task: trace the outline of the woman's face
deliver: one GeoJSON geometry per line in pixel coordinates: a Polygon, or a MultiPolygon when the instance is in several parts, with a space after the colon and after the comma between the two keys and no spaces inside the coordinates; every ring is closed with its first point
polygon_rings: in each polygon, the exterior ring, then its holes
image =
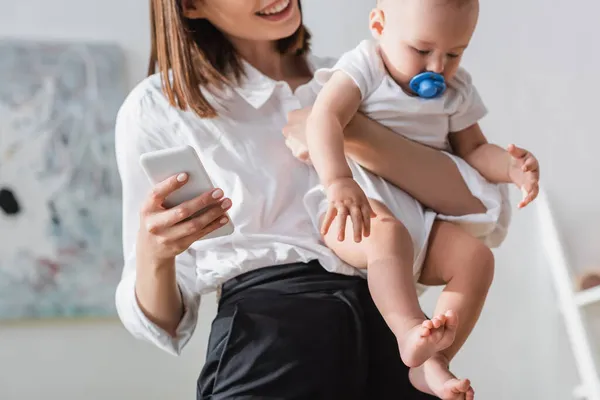
{"type": "Polygon", "coordinates": [[[295,33],[301,23],[301,14],[299,6],[299,0],[184,0],[184,13],[187,18],[194,19],[206,19],[226,35],[233,38],[256,41],[273,41],[288,37],[295,33]]]}

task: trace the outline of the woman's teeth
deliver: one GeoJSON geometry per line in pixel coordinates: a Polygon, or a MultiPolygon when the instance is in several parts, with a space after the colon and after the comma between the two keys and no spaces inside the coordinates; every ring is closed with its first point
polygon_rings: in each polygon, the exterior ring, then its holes
{"type": "Polygon", "coordinates": [[[282,11],[287,8],[291,0],[282,0],[276,4],[266,9],[259,12],[257,13],[260,15],[271,15],[276,14],[282,11]]]}

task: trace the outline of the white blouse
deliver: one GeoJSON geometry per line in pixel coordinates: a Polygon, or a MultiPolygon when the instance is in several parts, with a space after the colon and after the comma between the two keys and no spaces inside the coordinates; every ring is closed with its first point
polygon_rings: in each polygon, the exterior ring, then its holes
{"type": "MultiPolygon", "coordinates": [[[[240,274],[259,268],[318,259],[326,270],[354,276],[358,271],[339,260],[322,242],[319,234],[312,223],[303,198],[310,189],[319,183],[315,170],[297,160],[285,145],[282,130],[287,121],[287,112],[314,104],[319,86],[313,81],[292,91],[287,83],[273,81],[246,63],[246,77],[235,89],[225,89],[217,97],[204,93],[220,114],[216,119],[201,119],[191,111],[185,112],[171,106],[162,92],[160,77],[155,75],[144,80],[129,95],[118,114],[116,129],[116,146],[117,160],[123,186],[123,247],[125,263],[121,281],[117,288],[116,303],[119,316],[126,328],[136,337],[144,339],[173,354],[179,354],[192,335],[196,324],[201,295],[214,290],[222,283],[240,274]],[[139,163],[139,156],[146,152],[185,144],[195,148],[212,180],[234,202],[229,214],[235,226],[235,233],[231,236],[198,241],[176,259],[177,278],[186,311],[174,338],[150,321],[140,309],[135,296],[136,262],[136,239],[141,205],[152,188],[139,163]]],[[[312,69],[331,67],[335,61],[310,56],[308,61],[312,69]]]]}

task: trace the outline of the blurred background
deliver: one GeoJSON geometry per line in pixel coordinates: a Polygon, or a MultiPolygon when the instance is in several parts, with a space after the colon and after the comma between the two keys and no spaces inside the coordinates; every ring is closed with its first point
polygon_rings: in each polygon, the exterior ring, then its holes
{"type": "MultiPolygon", "coordinates": [[[[120,270],[118,250],[114,245],[120,223],[119,188],[115,178],[111,144],[114,115],[127,92],[144,77],[149,49],[148,6],[142,1],[0,0],[0,259],[0,399],[195,399],[195,381],[202,366],[209,327],[217,305],[213,296],[204,297],[197,331],[181,357],[176,358],[132,338],[114,316],[112,298],[120,270]],[[61,239],[55,246],[47,243],[49,235],[61,239]],[[87,240],[102,244],[101,248],[87,247],[87,240]],[[99,267],[82,270],[81,263],[99,267]]],[[[560,303],[557,287],[568,293],[585,271],[600,271],[600,174],[598,112],[600,56],[598,50],[600,4],[590,1],[571,2],[555,0],[509,0],[483,3],[479,26],[464,61],[491,112],[482,125],[490,140],[504,146],[512,142],[532,150],[541,159],[543,184],[549,198],[515,214],[507,242],[497,252],[496,278],[481,320],[453,367],[457,374],[471,378],[479,400],[534,399],[561,400],[573,398],[573,390],[582,380],[566,328],[564,316],[583,316],[590,345],[581,352],[597,355],[600,341],[600,306],[592,303],[576,315],[569,295],[560,303]],[[572,278],[553,278],[552,272],[563,268],[545,212],[549,204],[572,278]],[[570,312],[562,315],[561,304],[570,312]]],[[[306,23],[314,34],[313,49],[317,55],[338,56],[368,36],[367,18],[375,0],[303,0],[306,23]]],[[[431,310],[438,292],[433,290],[422,297],[425,310],[431,310]]]]}

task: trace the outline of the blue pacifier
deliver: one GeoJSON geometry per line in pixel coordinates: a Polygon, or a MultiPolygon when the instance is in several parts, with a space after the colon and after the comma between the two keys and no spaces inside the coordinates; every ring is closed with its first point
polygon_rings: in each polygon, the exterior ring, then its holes
{"type": "Polygon", "coordinates": [[[410,87],[419,97],[429,99],[437,97],[444,93],[446,89],[446,85],[444,77],[438,73],[430,72],[423,72],[412,78],[409,84],[410,87]]]}

